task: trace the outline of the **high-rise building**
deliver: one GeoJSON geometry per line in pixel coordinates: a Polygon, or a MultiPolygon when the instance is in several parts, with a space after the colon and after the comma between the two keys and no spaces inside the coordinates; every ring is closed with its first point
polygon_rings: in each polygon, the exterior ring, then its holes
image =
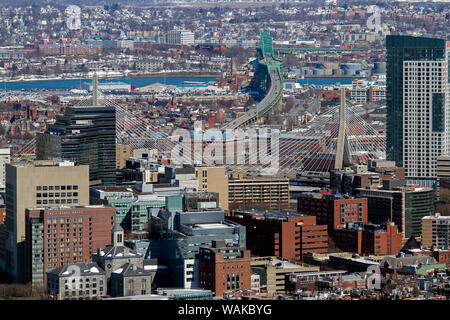
{"type": "Polygon", "coordinates": [[[37,158],[40,160],[64,160],[73,161],[81,165],[89,165],[90,178],[90,185],[114,185],[116,182],[116,118],[115,109],[111,107],[101,106],[74,106],[67,107],[63,116],[57,116],[55,124],[49,125],[45,133],[38,133],[37,138],[37,158]]]}
{"type": "Polygon", "coordinates": [[[58,207],[70,205],[77,205],[84,206],[89,205],[89,167],[84,165],[82,166],[77,166],[69,162],[37,161],[33,162],[6,164],[6,223],[9,235],[8,240],[6,256],[6,267],[13,277],[14,281],[21,282],[25,279],[25,208],[44,207],[58,207]]]}
{"type": "Polygon", "coordinates": [[[449,80],[448,75],[448,62],[450,43],[440,39],[393,35],[386,38],[387,60],[387,91],[386,98],[387,102],[386,143],[387,158],[396,162],[397,166],[405,167],[405,177],[419,181],[421,185],[431,186],[436,178],[436,162],[439,155],[448,153],[449,146],[450,106],[449,95],[445,93],[449,80]]]}
{"type": "Polygon", "coordinates": [[[5,172],[6,164],[10,163],[10,157],[11,159],[10,152],[10,148],[8,147],[3,147],[1,148],[0,149],[0,192],[4,192],[5,188],[5,172]]]}
{"type": "Polygon", "coordinates": [[[446,203],[450,203],[450,155],[443,155],[437,158],[437,177],[438,181],[437,188],[437,196],[439,200],[446,203]]]}
{"type": "Polygon", "coordinates": [[[126,160],[130,158],[131,156],[131,146],[123,144],[117,144],[116,147],[116,168],[121,169],[125,168],[126,164],[126,160]]]}
{"type": "Polygon", "coordinates": [[[102,248],[109,244],[111,239],[111,229],[115,224],[115,208],[102,206],[73,206],[75,207],[47,208],[34,208],[26,209],[26,280],[32,282],[33,286],[44,286],[46,282],[46,272],[66,264],[83,262],[90,259],[92,254],[96,252],[98,248],[102,248]]]}

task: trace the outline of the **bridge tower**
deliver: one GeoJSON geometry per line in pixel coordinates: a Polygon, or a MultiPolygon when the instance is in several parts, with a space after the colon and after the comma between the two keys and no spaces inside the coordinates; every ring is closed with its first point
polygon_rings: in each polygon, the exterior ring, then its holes
{"type": "Polygon", "coordinates": [[[94,73],[93,80],[93,85],[92,89],[93,93],[93,101],[92,105],[94,106],[98,106],[98,78],[97,73],[94,73]]]}
{"type": "Polygon", "coordinates": [[[342,170],[344,166],[351,165],[351,159],[348,141],[347,128],[346,100],[345,88],[341,87],[340,107],[339,112],[339,128],[337,145],[336,152],[334,169],[338,170],[342,170]]]}

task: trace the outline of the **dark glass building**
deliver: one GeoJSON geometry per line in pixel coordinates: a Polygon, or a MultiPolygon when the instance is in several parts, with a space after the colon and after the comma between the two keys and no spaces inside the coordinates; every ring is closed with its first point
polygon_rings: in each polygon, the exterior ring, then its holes
{"type": "Polygon", "coordinates": [[[116,181],[116,114],[114,108],[101,106],[74,106],[67,107],[63,116],[57,116],[55,124],[48,125],[46,132],[38,134],[37,139],[37,158],[41,160],[59,160],[59,159],[71,161],[81,165],[89,165],[90,177],[90,185],[115,185],[116,181]]]}
{"type": "MultiPolygon", "coordinates": [[[[395,161],[397,166],[404,166],[403,146],[404,140],[403,134],[404,126],[403,112],[404,100],[404,61],[444,61],[446,53],[446,41],[442,39],[438,39],[407,36],[392,35],[386,37],[386,81],[387,89],[386,93],[387,107],[386,130],[386,155],[388,160],[395,161]]],[[[429,79],[423,78],[416,78],[417,86],[428,85],[429,79]]],[[[443,117],[442,113],[439,114],[435,112],[435,118],[431,122],[438,123],[438,118],[443,117]]]]}

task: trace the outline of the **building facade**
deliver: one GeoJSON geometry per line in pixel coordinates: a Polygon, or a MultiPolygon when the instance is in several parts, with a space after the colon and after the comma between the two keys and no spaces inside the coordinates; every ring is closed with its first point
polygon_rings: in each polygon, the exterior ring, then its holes
{"type": "Polygon", "coordinates": [[[219,195],[219,207],[223,210],[229,210],[229,199],[228,178],[225,167],[195,167],[195,173],[198,180],[198,186],[199,190],[203,191],[212,192],[217,192],[219,195]]]}
{"type": "Polygon", "coordinates": [[[0,192],[4,192],[5,190],[6,174],[5,176],[6,164],[10,164],[11,156],[10,154],[11,152],[9,147],[2,148],[4,147],[0,148],[0,192]]]}
{"type": "Polygon", "coordinates": [[[115,211],[114,207],[94,206],[87,206],[83,207],[45,208],[26,209],[26,256],[25,265],[27,276],[26,280],[31,282],[33,286],[39,286],[43,287],[46,282],[45,276],[47,271],[72,263],[80,263],[90,259],[91,255],[99,248],[103,248],[110,243],[110,230],[115,224],[115,211]]]}
{"type": "Polygon", "coordinates": [[[419,240],[422,234],[422,218],[434,214],[434,190],[430,188],[422,187],[415,185],[403,185],[391,188],[367,189],[356,189],[358,197],[368,198],[368,221],[375,224],[381,224],[390,221],[395,223],[399,230],[403,234],[404,242],[412,236],[419,240]]]}
{"type": "Polygon", "coordinates": [[[450,249],[450,216],[442,216],[438,214],[422,217],[422,247],[426,248],[445,249],[450,249]]]}
{"type": "Polygon", "coordinates": [[[377,225],[361,223],[348,223],[345,228],[337,228],[334,233],[334,238],[336,247],[345,252],[351,252],[364,255],[397,255],[403,247],[403,238],[402,234],[398,232],[398,229],[393,222],[389,222],[382,225],[377,225]]]}
{"type": "Polygon", "coordinates": [[[308,193],[298,197],[298,213],[306,215],[314,215],[317,220],[317,224],[328,226],[329,235],[332,235],[334,230],[338,227],[342,227],[351,222],[367,222],[368,214],[367,207],[367,199],[363,198],[344,197],[343,195],[315,193],[308,193]]]}
{"type": "Polygon", "coordinates": [[[105,271],[100,268],[97,263],[75,263],[71,264],[65,265],[47,272],[47,293],[50,298],[57,300],[97,300],[106,295],[106,278],[105,271]]]}
{"type": "Polygon", "coordinates": [[[26,208],[43,207],[59,207],[69,205],[74,205],[85,206],[89,205],[89,166],[76,166],[72,163],[64,162],[42,161],[36,161],[28,163],[20,163],[8,164],[6,167],[6,223],[9,235],[8,246],[6,257],[6,267],[11,273],[15,281],[22,282],[25,278],[25,241],[26,237],[25,218],[25,212],[26,208]]]}
{"type": "Polygon", "coordinates": [[[224,291],[235,290],[242,290],[251,289],[250,252],[243,247],[227,245],[226,247],[225,241],[221,241],[212,241],[212,246],[204,246],[200,248],[198,256],[199,262],[199,286],[204,289],[210,290],[214,292],[216,296],[223,296],[224,291]]]}
{"type": "Polygon", "coordinates": [[[41,160],[64,160],[73,161],[81,165],[89,165],[89,173],[90,185],[115,185],[116,181],[116,116],[115,109],[111,107],[101,106],[74,106],[65,108],[65,114],[61,116],[57,116],[55,123],[47,126],[46,132],[37,134],[37,158],[41,160]]]}
{"type": "Polygon", "coordinates": [[[173,30],[166,33],[165,38],[165,42],[166,44],[177,45],[193,45],[194,43],[194,35],[192,32],[184,30],[173,30]]]}
{"type": "Polygon", "coordinates": [[[324,253],[328,252],[328,240],[327,225],[318,225],[316,222],[316,217],[296,214],[291,214],[287,215],[279,212],[243,211],[233,211],[228,214],[226,218],[246,227],[247,248],[255,255],[260,256],[278,256],[285,259],[298,260],[302,260],[304,254],[309,253],[324,253]]]}
{"type": "Polygon", "coordinates": [[[387,92],[386,96],[387,104],[386,140],[387,158],[396,162],[397,165],[405,168],[405,174],[407,178],[423,180],[436,178],[436,160],[439,155],[448,153],[449,137],[448,129],[450,122],[449,98],[445,91],[448,85],[448,45],[445,40],[439,39],[392,35],[386,37],[387,69],[387,92]]]}
{"type": "Polygon", "coordinates": [[[228,180],[228,193],[229,209],[242,209],[244,210],[253,208],[256,206],[264,207],[270,210],[279,210],[284,207],[289,205],[289,179],[263,178],[245,179],[242,177],[234,177],[228,180]]]}

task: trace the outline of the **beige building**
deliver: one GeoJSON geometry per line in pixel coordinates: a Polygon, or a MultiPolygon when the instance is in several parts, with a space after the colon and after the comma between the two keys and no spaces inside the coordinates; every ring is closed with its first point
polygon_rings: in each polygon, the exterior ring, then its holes
{"type": "Polygon", "coordinates": [[[260,283],[259,283],[261,292],[267,292],[268,295],[273,295],[286,293],[286,279],[288,274],[293,273],[315,272],[320,271],[320,267],[310,265],[296,261],[284,259],[272,256],[274,257],[252,257],[251,263],[251,273],[254,274],[259,275],[260,279],[260,283]]]}
{"type": "Polygon", "coordinates": [[[13,277],[16,282],[22,282],[24,278],[25,242],[25,208],[32,208],[41,207],[82,206],[89,205],[89,165],[76,166],[71,162],[35,161],[36,162],[16,163],[6,164],[6,223],[8,230],[8,240],[6,258],[6,263],[7,269],[11,271],[13,277]]]}
{"type": "Polygon", "coordinates": [[[126,160],[130,158],[132,153],[131,148],[129,145],[120,144],[116,144],[116,168],[120,169],[125,168],[126,164],[126,160]]]}
{"type": "Polygon", "coordinates": [[[228,178],[225,167],[195,167],[196,176],[198,179],[198,190],[206,191],[211,192],[217,192],[219,195],[219,205],[222,210],[229,210],[228,178]]]}
{"type": "Polygon", "coordinates": [[[260,177],[244,178],[242,174],[233,174],[228,181],[229,207],[233,206],[233,209],[264,209],[279,210],[282,208],[289,206],[290,195],[289,194],[289,179],[279,178],[264,178],[260,177]],[[265,208],[255,208],[255,206],[261,206],[262,204],[265,208]]]}
{"type": "Polygon", "coordinates": [[[450,216],[441,216],[438,212],[434,215],[427,216],[422,218],[422,247],[425,248],[446,249],[450,249],[450,216]]]}

